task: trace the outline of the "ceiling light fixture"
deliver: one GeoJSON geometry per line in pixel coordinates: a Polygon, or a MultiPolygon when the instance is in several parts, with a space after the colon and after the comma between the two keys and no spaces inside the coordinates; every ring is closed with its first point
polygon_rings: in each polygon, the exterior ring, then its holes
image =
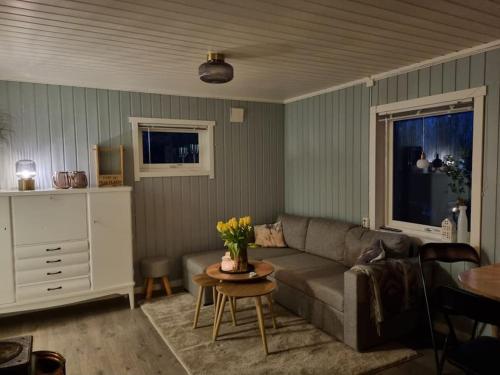
{"type": "Polygon", "coordinates": [[[218,53],[209,52],[207,55],[207,61],[199,66],[199,76],[201,80],[207,83],[214,83],[218,84],[223,83],[227,83],[233,79],[233,67],[229,64],[224,61],[224,54],[218,53]]]}

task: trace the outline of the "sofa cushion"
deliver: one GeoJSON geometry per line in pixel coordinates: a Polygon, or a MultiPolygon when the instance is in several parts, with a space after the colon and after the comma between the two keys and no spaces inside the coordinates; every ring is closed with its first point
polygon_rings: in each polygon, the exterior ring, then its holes
{"type": "Polygon", "coordinates": [[[204,272],[207,266],[221,261],[221,259],[225,252],[225,250],[215,250],[213,251],[207,251],[196,253],[188,254],[183,257],[184,266],[186,271],[192,275],[195,275],[204,272]]]}
{"type": "Polygon", "coordinates": [[[248,255],[249,259],[259,260],[260,261],[266,258],[270,258],[286,256],[301,253],[301,251],[294,249],[286,247],[279,247],[275,248],[271,247],[265,248],[258,247],[256,248],[248,248],[248,255]]]}
{"type": "Polygon", "coordinates": [[[356,225],[331,219],[315,218],[311,218],[309,222],[306,239],[305,251],[337,261],[342,261],[344,257],[345,247],[345,237],[348,231],[356,225]]]}
{"type": "Polygon", "coordinates": [[[344,285],[344,273],[348,268],[339,263],[320,257],[311,254],[303,253],[294,255],[267,259],[265,261],[271,263],[276,268],[273,277],[277,280],[285,284],[323,302],[339,311],[343,311],[344,285]]]}
{"type": "Polygon", "coordinates": [[[321,268],[327,266],[331,264],[339,264],[331,260],[325,258],[302,252],[291,255],[278,257],[264,258],[264,261],[270,263],[274,268],[276,272],[280,270],[287,270],[310,269],[316,269],[321,268]]]}
{"type": "Polygon", "coordinates": [[[285,241],[288,247],[298,249],[303,251],[305,247],[306,236],[309,218],[295,215],[282,214],[279,219],[282,224],[285,241]]]}
{"type": "Polygon", "coordinates": [[[344,258],[343,262],[346,266],[351,267],[355,264],[362,251],[369,247],[377,240],[382,240],[387,257],[392,257],[396,256],[409,257],[410,241],[409,237],[403,234],[371,230],[358,226],[349,230],[346,236],[346,242],[344,258]]]}

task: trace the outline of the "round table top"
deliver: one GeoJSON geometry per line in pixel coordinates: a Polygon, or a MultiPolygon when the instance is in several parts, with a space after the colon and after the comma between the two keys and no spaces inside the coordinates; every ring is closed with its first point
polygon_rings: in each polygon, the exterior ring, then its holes
{"type": "Polygon", "coordinates": [[[226,282],[222,283],[217,286],[217,291],[229,297],[243,298],[250,297],[254,297],[266,295],[274,291],[276,287],[276,283],[273,281],[263,279],[252,282],[245,283],[231,282],[226,282]]]}
{"type": "Polygon", "coordinates": [[[472,292],[494,300],[500,301],[500,264],[496,264],[470,269],[459,274],[458,279],[462,286],[466,289],[472,292]]]}
{"type": "Polygon", "coordinates": [[[256,280],[264,278],[271,274],[274,270],[274,267],[270,264],[265,262],[259,261],[252,261],[248,263],[250,263],[255,267],[254,271],[257,275],[250,277],[250,273],[235,274],[225,273],[221,272],[220,267],[220,263],[216,263],[211,265],[207,267],[206,272],[207,275],[215,279],[223,281],[238,282],[242,282],[256,280]]]}

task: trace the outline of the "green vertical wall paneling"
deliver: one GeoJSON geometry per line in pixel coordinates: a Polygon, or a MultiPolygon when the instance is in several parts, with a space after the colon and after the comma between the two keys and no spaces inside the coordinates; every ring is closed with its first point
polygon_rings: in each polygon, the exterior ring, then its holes
{"type": "Polygon", "coordinates": [[[180,258],[184,253],[223,248],[215,230],[215,223],[230,216],[251,214],[257,222],[272,222],[284,208],[284,105],[276,104],[174,96],[74,87],[0,81],[0,110],[11,115],[13,160],[32,157],[36,162],[38,170],[37,182],[40,188],[50,188],[52,172],[58,170],[85,170],[88,174],[91,184],[95,184],[94,161],[90,148],[94,143],[105,146],[125,144],[125,183],[134,187],[133,197],[134,255],[135,265],[143,256],[164,254],[170,256],[174,262],[171,278],[180,278],[180,258]],[[133,178],[132,137],[128,116],[210,120],[215,120],[215,180],[204,176],[183,177],[145,178],[136,183],[133,178]],[[243,124],[229,124],[229,110],[232,106],[245,108],[245,120],[243,124]]]}
{"type": "MultiPolygon", "coordinates": [[[[370,89],[362,85],[361,108],[357,105],[358,96],[354,95],[354,105],[350,107],[346,88],[319,96],[325,98],[325,124],[331,117],[332,136],[328,145],[311,143],[306,136],[314,130],[314,109],[307,105],[315,98],[309,98],[286,104],[285,115],[285,153],[286,211],[307,215],[314,213],[314,208],[307,199],[301,200],[301,196],[318,195],[325,198],[328,208],[320,213],[321,215],[359,223],[362,217],[368,215],[368,162],[369,112],[370,104],[377,105],[485,85],[488,92],[485,105],[485,120],[483,182],[484,195],[482,209],[482,248],[483,262],[488,263],[500,260],[500,232],[495,228],[500,218],[500,201],[496,199],[500,192],[500,188],[497,183],[500,178],[500,134],[499,130],[500,102],[500,49],[491,51],[413,71],[378,81],[370,89]],[[310,154],[313,148],[316,153],[318,147],[322,156],[328,159],[318,173],[326,175],[326,183],[318,187],[310,188],[311,174],[307,167],[313,161],[310,154]],[[355,141],[357,132],[356,124],[358,117],[357,111],[361,111],[361,143],[359,159],[355,141]],[[359,172],[360,186],[359,194],[353,190],[359,172]],[[301,158],[290,157],[300,147],[301,158]],[[306,167],[299,168],[302,162],[306,167]],[[328,151],[322,152],[325,147],[328,151]]],[[[453,267],[445,266],[454,276],[463,269],[464,265],[460,264],[453,267]]]]}
{"type": "Polygon", "coordinates": [[[499,214],[498,203],[498,198],[499,146],[498,148],[500,134],[499,129],[500,67],[500,49],[487,53],[485,64],[485,83],[488,88],[488,94],[486,98],[485,109],[484,153],[483,160],[484,164],[483,171],[483,199],[482,224],[482,238],[483,262],[494,262],[500,260],[500,251],[498,247],[499,242],[496,240],[497,232],[497,219],[499,214]]]}

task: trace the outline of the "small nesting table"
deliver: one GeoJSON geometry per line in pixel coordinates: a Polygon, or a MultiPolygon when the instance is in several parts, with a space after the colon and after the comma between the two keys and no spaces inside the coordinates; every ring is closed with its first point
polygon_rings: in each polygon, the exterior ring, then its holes
{"type": "Polygon", "coordinates": [[[277,328],[276,320],[274,315],[273,308],[272,293],[276,287],[276,283],[265,278],[274,271],[274,267],[268,263],[260,261],[252,261],[251,263],[254,267],[254,276],[250,278],[249,273],[235,274],[221,272],[220,267],[220,263],[213,264],[206,269],[206,274],[220,283],[216,286],[217,296],[215,303],[216,319],[214,320],[213,337],[213,342],[217,338],[226,302],[229,301],[233,325],[236,325],[236,300],[240,298],[254,298],[260,332],[265,353],[268,354],[268,349],[262,307],[262,302],[261,297],[265,297],[268,301],[273,325],[273,328],[277,328]]]}
{"type": "Polygon", "coordinates": [[[214,306],[214,324],[216,319],[216,287],[219,283],[219,281],[215,279],[210,277],[206,274],[198,274],[191,277],[194,283],[199,286],[198,294],[193,325],[193,329],[197,328],[197,326],[203,295],[206,289],[212,287],[214,306]]]}

